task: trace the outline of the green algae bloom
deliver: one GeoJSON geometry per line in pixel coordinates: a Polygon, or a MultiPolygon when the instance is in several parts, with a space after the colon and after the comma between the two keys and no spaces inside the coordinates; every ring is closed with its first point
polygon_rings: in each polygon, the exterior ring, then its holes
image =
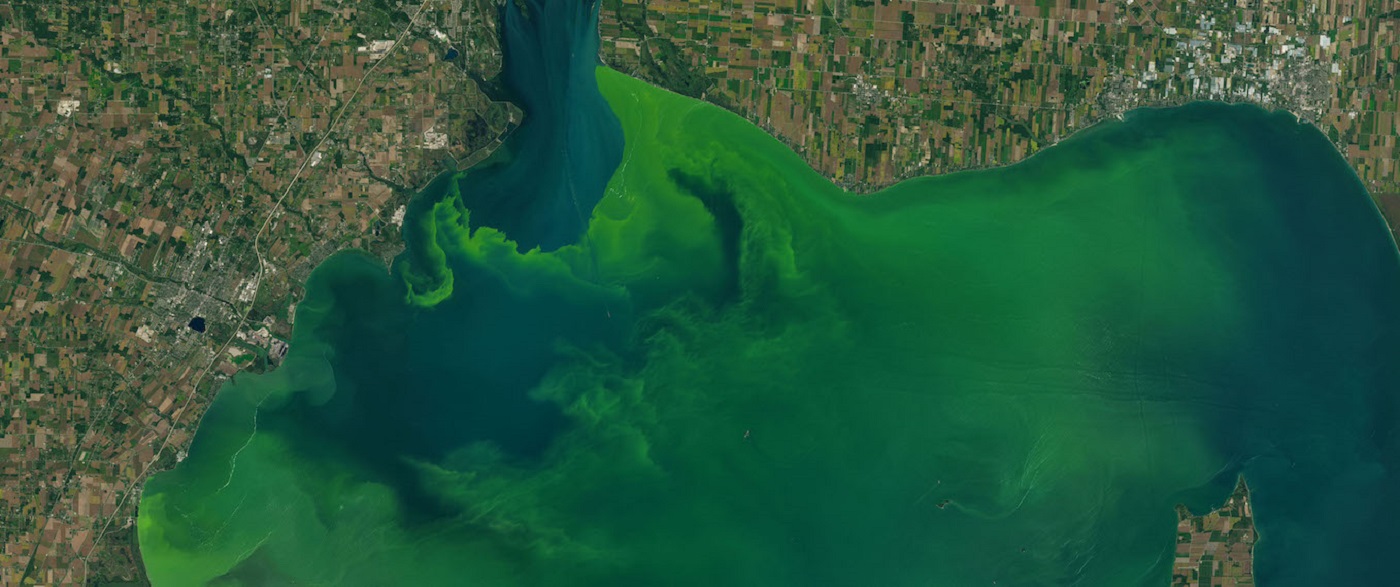
{"type": "Polygon", "coordinates": [[[154,585],[1166,585],[1173,556],[1176,502],[1203,509],[1226,498],[1238,473],[1250,479],[1260,531],[1258,575],[1276,585],[1377,584],[1400,537],[1399,493],[1400,257],[1362,187],[1321,135],[1287,116],[1213,104],[1135,113],[1127,122],[1104,124],[1011,168],[910,181],[868,197],[843,193],[776,141],[729,113],[600,69],[597,80],[626,137],[621,158],[578,243],[523,252],[508,232],[471,224],[470,181],[445,176],[420,195],[404,227],[407,250],[389,270],[359,253],[337,254],[311,275],[286,364],[271,374],[241,378],[221,389],[184,463],[146,483],[138,525],[143,556],[154,585]]]}

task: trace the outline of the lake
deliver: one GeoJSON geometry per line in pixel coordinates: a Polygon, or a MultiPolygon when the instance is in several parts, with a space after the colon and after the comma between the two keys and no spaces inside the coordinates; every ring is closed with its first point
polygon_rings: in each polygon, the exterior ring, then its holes
{"type": "Polygon", "coordinates": [[[315,583],[345,585],[1169,585],[1178,502],[1200,512],[1221,504],[1241,474],[1249,481],[1260,540],[1256,554],[1257,579],[1265,585],[1380,585],[1393,576],[1386,556],[1400,549],[1400,411],[1400,256],[1364,187],[1324,136],[1288,115],[1214,103],[1139,112],[1083,132],[1012,167],[911,180],[866,197],[842,192],[766,133],[728,112],[596,67],[596,6],[553,0],[505,7],[508,81],[530,115],[505,151],[479,168],[440,177],[414,200],[404,224],[405,251],[389,268],[358,252],[339,253],[313,272],[298,310],[291,350],[279,370],[226,383],[201,424],[187,459],[146,482],[137,523],[142,554],[154,585],[315,583]]]}

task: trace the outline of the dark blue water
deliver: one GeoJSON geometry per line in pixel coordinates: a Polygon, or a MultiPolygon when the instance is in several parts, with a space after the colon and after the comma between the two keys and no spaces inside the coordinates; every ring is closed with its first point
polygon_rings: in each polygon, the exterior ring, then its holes
{"type": "Polygon", "coordinates": [[[623,136],[617,119],[597,89],[595,71],[598,63],[597,8],[595,2],[571,0],[525,0],[505,2],[502,8],[504,60],[503,80],[512,97],[525,110],[525,120],[505,144],[486,164],[463,175],[460,184],[473,229],[484,226],[500,229],[523,250],[539,247],[547,252],[577,241],[621,157],[623,136]]]}
{"type": "Polygon", "coordinates": [[[354,462],[398,492],[411,519],[433,520],[453,513],[427,492],[406,458],[442,462],[462,447],[490,443],[492,457],[523,462],[538,458],[566,423],[557,405],[532,398],[529,393],[560,358],[560,344],[620,344],[620,323],[609,320],[607,306],[620,309],[626,303],[609,294],[584,295],[543,292],[524,295],[508,286],[509,272],[456,254],[439,259],[433,242],[452,248],[433,215],[439,203],[469,217],[471,230],[484,226],[500,230],[522,250],[552,250],[578,241],[620,158],[623,139],[619,122],[597,89],[597,7],[590,1],[528,0],[523,5],[507,1],[502,8],[505,59],[504,82],[527,116],[502,149],[484,164],[467,172],[441,175],[412,202],[403,228],[408,246],[388,279],[361,257],[334,259],[317,271],[329,277],[310,285],[309,296],[331,301],[329,314],[317,315],[318,337],[334,348],[335,396],[323,404],[300,395],[283,411],[265,419],[264,428],[299,440],[299,450],[354,462]],[[403,301],[403,282],[417,294],[447,285],[454,295],[427,310],[403,301]]]}

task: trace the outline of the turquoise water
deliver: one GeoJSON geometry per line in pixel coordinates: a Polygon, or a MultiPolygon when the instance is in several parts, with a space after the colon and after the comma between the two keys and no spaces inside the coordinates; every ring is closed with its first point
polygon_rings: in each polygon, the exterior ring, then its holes
{"type": "MultiPolygon", "coordinates": [[[[523,133],[494,168],[440,178],[417,198],[404,225],[406,249],[390,269],[359,253],[337,254],[312,273],[285,364],[274,373],[238,379],[220,391],[183,463],[146,483],[138,524],[142,555],[155,585],[219,584],[464,585],[1167,585],[1179,502],[1203,511],[1225,499],[1239,473],[1250,481],[1261,538],[1256,563],[1266,585],[1386,585],[1392,575],[1386,556],[1400,548],[1400,437],[1396,430],[1400,371],[1400,256],[1360,183],[1324,137],[1288,116],[1220,104],[1138,111],[1123,122],[1101,125],[1014,167],[910,181],[868,197],[844,193],[815,174],[791,151],[734,115],[626,78],[576,55],[540,80],[514,90],[594,92],[615,116],[562,106],[549,128],[523,133]],[[580,198],[586,226],[557,205],[563,184],[580,198]],[[591,141],[612,145],[620,128],[617,156],[582,157],[591,141]],[[473,206],[500,203],[488,223],[473,206]],[[529,155],[537,139],[556,155],[529,155]]],[[[507,38],[547,46],[593,49],[592,13],[561,2],[506,16],[507,38]]]]}

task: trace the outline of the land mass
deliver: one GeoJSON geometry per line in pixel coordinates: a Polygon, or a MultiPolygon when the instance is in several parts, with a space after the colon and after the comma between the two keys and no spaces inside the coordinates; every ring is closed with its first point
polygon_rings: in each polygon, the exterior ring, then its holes
{"type": "Polygon", "coordinates": [[[964,2],[897,0],[604,0],[602,16],[603,57],[609,65],[677,92],[727,107],[784,140],[820,172],[848,189],[871,191],[910,177],[1015,163],[1085,127],[1139,107],[1176,105],[1201,100],[1250,103],[1287,111],[1319,127],[1346,157],[1384,211],[1392,229],[1400,225],[1400,47],[1400,12],[1391,4],[1349,0],[1318,2],[1196,0],[1027,0],[964,2]]]}
{"type": "Polygon", "coordinates": [[[1241,475],[1234,491],[1220,508],[1200,515],[1193,515],[1185,505],[1177,505],[1178,522],[1176,555],[1173,566],[1172,587],[1196,587],[1200,586],[1231,587],[1254,585],[1253,568],[1254,548],[1257,538],[1248,485],[1241,475]]]}

